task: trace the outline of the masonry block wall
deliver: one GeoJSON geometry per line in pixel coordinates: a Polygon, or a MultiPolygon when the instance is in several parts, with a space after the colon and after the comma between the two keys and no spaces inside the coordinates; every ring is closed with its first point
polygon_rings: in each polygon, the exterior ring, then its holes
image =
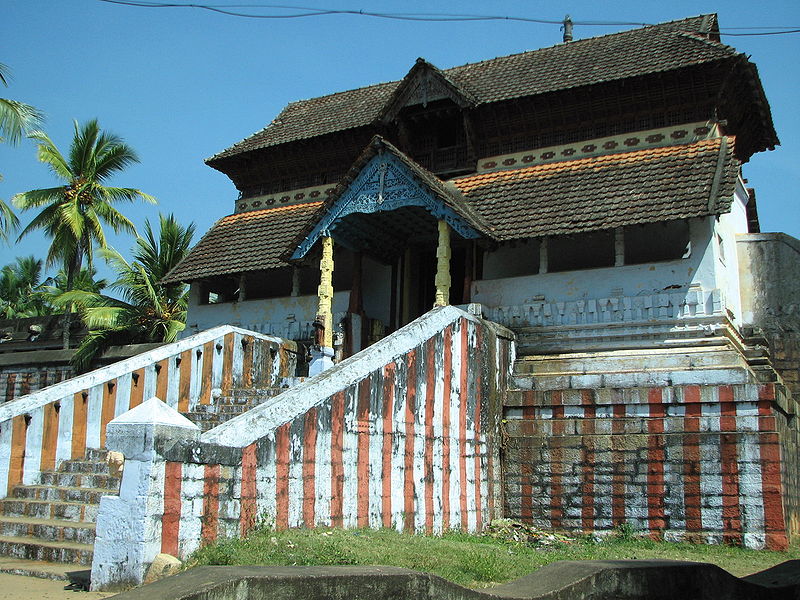
{"type": "Polygon", "coordinates": [[[54,366],[40,366],[0,368],[0,404],[26,395],[74,376],[76,371],[68,365],[54,366]]]}
{"type": "Polygon", "coordinates": [[[786,398],[782,392],[781,386],[774,385],[775,402],[773,411],[780,448],[783,503],[787,527],[787,532],[791,539],[795,539],[800,533],[800,455],[800,426],[798,426],[796,404],[791,398],[786,398]]]}
{"type": "Polygon", "coordinates": [[[437,533],[451,529],[475,531],[501,512],[499,459],[495,436],[507,379],[511,334],[453,307],[442,307],[429,313],[362,352],[281,394],[274,404],[260,405],[206,433],[194,445],[178,444],[161,449],[161,465],[154,467],[163,479],[163,510],[154,516],[161,521],[161,551],[181,557],[218,538],[244,535],[262,518],[278,527],[388,527],[403,531],[437,533]]]}
{"type": "Polygon", "coordinates": [[[604,533],[625,524],[659,539],[738,543],[753,548],[786,549],[788,542],[788,521],[796,516],[795,483],[797,425],[789,422],[776,402],[776,384],[740,384],[736,385],[691,385],[648,388],[518,391],[509,394],[506,411],[505,503],[507,515],[545,528],[604,533]]]}
{"type": "Polygon", "coordinates": [[[281,377],[292,373],[294,343],[225,326],[207,331],[68,380],[0,405],[0,497],[4,497],[18,483],[35,484],[41,471],[54,468],[63,460],[83,457],[87,448],[104,448],[106,426],[111,420],[153,396],[158,396],[180,412],[191,411],[195,405],[212,403],[216,389],[220,394],[233,387],[268,386],[277,384],[281,377]]]}

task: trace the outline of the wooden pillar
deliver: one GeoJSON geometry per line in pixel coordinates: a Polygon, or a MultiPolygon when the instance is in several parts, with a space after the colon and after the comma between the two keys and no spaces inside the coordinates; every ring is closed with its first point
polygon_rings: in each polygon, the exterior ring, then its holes
{"type": "Polygon", "coordinates": [[[411,267],[412,251],[407,247],[403,259],[403,263],[401,279],[402,293],[402,305],[401,320],[400,327],[410,322],[411,318],[411,267]]]}
{"type": "Polygon", "coordinates": [[[544,237],[540,239],[539,254],[540,263],[539,268],[539,274],[544,274],[548,272],[548,237],[544,237]]]}
{"type": "Polygon", "coordinates": [[[322,256],[320,262],[320,283],[318,289],[318,303],[317,318],[324,328],[320,345],[329,348],[333,348],[333,319],[332,310],[333,292],[332,275],[334,266],[333,253],[333,239],[330,237],[322,237],[322,256]]]}
{"type": "Polygon", "coordinates": [[[300,268],[296,266],[292,266],[292,286],[290,294],[292,297],[296,297],[300,295],[300,268]]]}
{"type": "Polygon", "coordinates": [[[365,333],[365,325],[367,321],[364,317],[362,293],[362,255],[359,251],[353,254],[353,269],[348,309],[347,330],[346,329],[344,348],[344,356],[349,357],[360,350],[364,347],[365,333]]]}
{"type": "Polygon", "coordinates": [[[359,252],[354,253],[353,270],[351,290],[348,309],[348,312],[362,314],[363,312],[362,287],[362,254],[359,252]]]}
{"type": "Polygon", "coordinates": [[[243,301],[247,299],[247,284],[246,275],[242,274],[239,279],[239,288],[238,301],[243,301]]]}
{"type": "Polygon", "coordinates": [[[435,297],[434,307],[441,306],[445,306],[449,304],[449,298],[451,281],[450,272],[450,259],[451,255],[450,238],[450,228],[444,220],[438,220],[438,229],[437,266],[435,281],[436,292],[435,297]]]}
{"type": "Polygon", "coordinates": [[[473,279],[474,269],[474,256],[476,244],[472,242],[465,248],[465,259],[464,284],[462,297],[462,301],[465,305],[471,302],[471,287],[473,279]]]}
{"type": "Polygon", "coordinates": [[[615,228],[615,266],[623,266],[624,264],[625,249],[624,246],[624,228],[620,227],[615,228]]]}

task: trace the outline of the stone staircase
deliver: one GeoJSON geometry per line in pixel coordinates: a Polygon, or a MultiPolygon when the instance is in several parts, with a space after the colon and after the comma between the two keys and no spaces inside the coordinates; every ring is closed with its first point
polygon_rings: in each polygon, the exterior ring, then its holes
{"type": "Polygon", "coordinates": [[[218,397],[210,404],[198,404],[193,411],[183,414],[205,432],[245,412],[258,405],[270,403],[280,394],[304,379],[300,377],[288,377],[283,379],[281,385],[267,388],[239,388],[231,390],[226,395],[218,397]]]}
{"type": "Polygon", "coordinates": [[[705,348],[692,348],[680,347],[673,349],[621,350],[591,353],[568,353],[519,356],[515,361],[511,389],[545,391],[571,389],[595,389],[617,387],[621,388],[680,385],[685,381],[689,372],[691,381],[704,380],[730,383],[747,383],[753,376],[761,380],[770,380],[771,369],[764,371],[760,362],[763,357],[754,350],[752,356],[743,355],[730,346],[716,346],[705,348]]]}
{"type": "Polygon", "coordinates": [[[121,478],[110,475],[105,460],[106,451],[89,449],[83,459],[63,461],[57,470],[42,472],[38,485],[16,485],[8,497],[0,501],[0,571],[41,576],[47,578],[66,579],[66,572],[91,565],[95,532],[95,523],[101,495],[117,495],[121,478]]]}
{"type": "MultiPolygon", "coordinates": [[[[56,470],[42,472],[38,483],[30,485],[17,485],[5,499],[0,499],[0,571],[54,579],[73,579],[76,571],[90,568],[92,561],[96,519],[101,496],[118,494],[120,478],[109,474],[105,450],[88,449],[85,458],[63,461],[56,470]]],[[[280,394],[304,378],[288,377],[278,386],[267,388],[245,388],[232,390],[225,395],[215,398],[212,404],[196,406],[194,410],[184,414],[204,432],[258,405],[271,402],[280,394]]]]}

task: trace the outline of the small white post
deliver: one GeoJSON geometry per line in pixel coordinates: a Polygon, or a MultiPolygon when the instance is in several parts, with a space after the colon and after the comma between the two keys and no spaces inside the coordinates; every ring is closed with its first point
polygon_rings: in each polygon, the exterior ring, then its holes
{"type": "Polygon", "coordinates": [[[200,429],[182,415],[154,396],[145,402],[109,422],[106,431],[106,449],[123,453],[125,459],[119,496],[105,496],[101,498],[97,521],[91,576],[91,590],[112,590],[142,584],[147,568],[161,549],[161,520],[163,505],[165,460],[158,452],[161,443],[199,439],[200,429]]]}

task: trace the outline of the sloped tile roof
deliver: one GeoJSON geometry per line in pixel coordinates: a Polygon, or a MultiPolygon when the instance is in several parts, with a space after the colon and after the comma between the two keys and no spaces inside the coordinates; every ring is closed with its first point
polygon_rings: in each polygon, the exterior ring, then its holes
{"type": "MultiPolygon", "coordinates": [[[[572,42],[442,70],[443,75],[481,104],[495,102],[671,70],[727,58],[737,54],[733,48],[709,39],[698,33],[715,25],[716,15],[704,15],[572,42]]],[[[376,121],[402,81],[393,81],[291,103],[267,127],[207,160],[210,165],[219,159],[248,151],[367,125],[376,121]]]]}
{"type": "MultiPolygon", "coordinates": [[[[476,225],[488,238],[500,241],[560,234],[573,234],[630,225],[698,217],[724,213],[730,210],[740,164],[734,155],[735,138],[727,137],[494,172],[472,175],[453,179],[444,184],[433,175],[422,170],[416,173],[427,185],[447,196],[449,205],[476,225]]],[[[286,258],[331,204],[317,202],[230,215],[218,221],[164,281],[189,281],[207,277],[270,269],[288,265],[286,258]]],[[[353,167],[363,165],[377,149],[375,140],[353,167]]],[[[421,169],[391,146],[385,145],[413,166],[421,169]]],[[[343,189],[349,184],[346,178],[338,187],[343,189]]]]}
{"type": "Polygon", "coordinates": [[[740,164],[733,154],[734,138],[715,138],[697,142],[628,152],[468,176],[451,180],[477,212],[493,226],[493,238],[504,240],[583,232],[636,224],[705,216],[729,211],[740,164]]]}
{"type": "Polygon", "coordinates": [[[321,201],[229,215],[219,220],[180,263],[164,278],[163,282],[190,281],[215,276],[270,269],[288,265],[280,258],[291,242],[320,206],[321,201]]]}

